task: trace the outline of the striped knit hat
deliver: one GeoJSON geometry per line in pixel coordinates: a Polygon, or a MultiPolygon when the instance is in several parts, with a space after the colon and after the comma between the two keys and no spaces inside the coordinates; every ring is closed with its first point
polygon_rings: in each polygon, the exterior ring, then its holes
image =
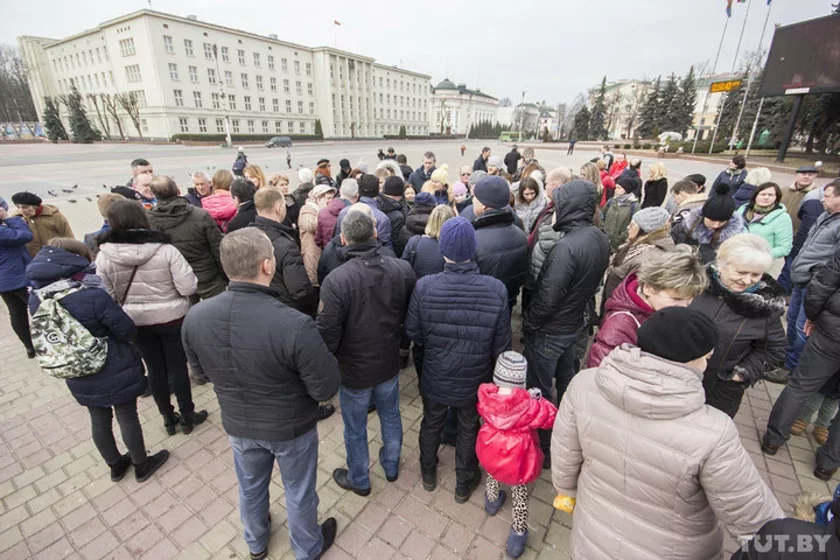
{"type": "Polygon", "coordinates": [[[526,389],[526,380],[527,362],[525,358],[517,352],[511,351],[506,351],[499,356],[496,363],[493,380],[496,385],[500,387],[526,389]]]}

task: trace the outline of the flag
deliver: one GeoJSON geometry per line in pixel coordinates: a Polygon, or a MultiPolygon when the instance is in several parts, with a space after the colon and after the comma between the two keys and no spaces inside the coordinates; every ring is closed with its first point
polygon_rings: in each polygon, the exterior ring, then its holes
{"type": "Polygon", "coordinates": [[[339,26],[341,26],[341,23],[339,21],[335,20],[334,21],[334,25],[339,26]]]}
{"type": "Polygon", "coordinates": [[[727,17],[731,17],[732,13],[732,6],[733,0],[727,0],[726,13],[727,17]]]}

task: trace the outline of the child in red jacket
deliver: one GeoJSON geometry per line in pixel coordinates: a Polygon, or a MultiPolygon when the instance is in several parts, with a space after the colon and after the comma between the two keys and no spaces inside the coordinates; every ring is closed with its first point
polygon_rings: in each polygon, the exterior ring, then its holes
{"type": "Polygon", "coordinates": [[[527,523],[528,503],[528,485],[539,477],[544,457],[539,444],[536,429],[551,429],[558,409],[550,402],[541,398],[539,389],[525,390],[527,362],[521,354],[509,350],[499,356],[494,373],[493,383],[482,384],[479,388],[477,409],[484,422],[478,434],[476,449],[480,464],[487,472],[485,495],[485,512],[492,517],[499,511],[506,499],[506,492],[500,489],[500,484],[511,485],[513,504],[513,522],[506,546],[507,554],[512,558],[518,558],[524,551],[528,535],[527,523]]]}

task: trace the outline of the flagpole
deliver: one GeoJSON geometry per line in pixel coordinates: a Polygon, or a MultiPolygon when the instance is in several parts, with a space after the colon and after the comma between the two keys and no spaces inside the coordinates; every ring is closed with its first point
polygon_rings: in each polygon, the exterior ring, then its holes
{"type": "MultiPolygon", "coordinates": [[[[747,156],[749,154],[760,116],[762,107],[763,107],[764,98],[761,98],[760,103],[751,132],[747,147],[747,156]]],[[[768,0],[768,7],[758,47],[758,52],[761,53],[763,42],[767,27],[772,6],[771,0],[768,0]]],[[[733,136],[737,134],[749,92],[749,83],[748,88],[745,94],[740,113],[733,132],[733,136]]],[[[752,76],[752,72],[750,72],[750,79],[752,76]]]]}
{"type": "MultiPolygon", "coordinates": [[[[732,17],[728,15],[726,19],[721,38],[713,66],[709,76],[712,77],[714,76],[728,27],[728,23],[731,18],[732,17]]],[[[700,115],[705,115],[708,108],[708,103],[710,94],[707,90],[704,100],[704,104],[700,115]]],[[[695,136],[691,154],[695,153],[697,143],[700,135],[699,124],[695,132],[695,136]]]]}
{"type": "MultiPolygon", "coordinates": [[[[744,33],[748,19],[751,3],[747,0],[747,6],[744,21],[737,45],[730,75],[731,77],[733,75],[736,67],[744,33]]],[[[717,122],[710,147],[709,154],[712,154],[720,123],[721,122],[725,103],[729,95],[728,93],[725,93],[722,100],[717,122]]]]}

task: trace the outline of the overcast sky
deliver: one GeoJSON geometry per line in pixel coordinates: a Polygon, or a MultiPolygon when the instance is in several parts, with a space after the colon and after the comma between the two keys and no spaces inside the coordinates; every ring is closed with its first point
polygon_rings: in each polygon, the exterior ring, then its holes
{"type": "MultiPolygon", "coordinates": [[[[264,35],[276,32],[281,39],[309,46],[335,45],[342,49],[431,75],[433,85],[446,77],[501,98],[520,99],[522,90],[527,90],[526,101],[571,102],[576,94],[596,85],[605,73],[609,79],[654,77],[659,74],[684,74],[692,64],[714,59],[726,19],[726,0],[503,0],[424,0],[416,3],[403,0],[291,0],[152,0],[152,9],[177,15],[195,14],[201,20],[264,35]],[[333,20],[341,22],[337,35],[333,20]]],[[[63,0],[0,0],[0,43],[15,43],[18,35],[25,34],[59,38],[74,34],[120,15],[148,7],[146,0],[88,0],[80,3],[63,0]]],[[[774,0],[764,44],[769,47],[774,23],[787,24],[830,14],[833,0],[774,0]]],[[[717,71],[730,71],[748,4],[735,2],[717,71]]],[[[766,0],[748,0],[751,5],[741,52],[756,50],[767,11],[766,0]]]]}

